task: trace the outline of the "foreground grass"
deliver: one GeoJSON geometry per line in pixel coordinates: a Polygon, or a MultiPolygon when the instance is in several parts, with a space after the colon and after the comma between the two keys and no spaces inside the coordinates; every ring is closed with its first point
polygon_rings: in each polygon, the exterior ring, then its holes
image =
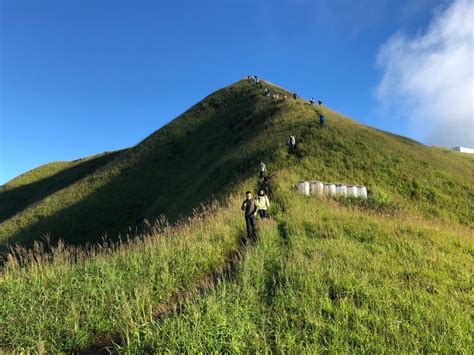
{"type": "Polygon", "coordinates": [[[166,214],[172,216],[186,215],[215,192],[222,199],[236,191],[245,191],[255,185],[247,178],[262,159],[272,175],[273,220],[261,225],[260,240],[247,254],[231,278],[222,278],[201,294],[191,292],[183,308],[175,302],[178,311],[173,314],[173,301],[205,280],[238,248],[243,229],[238,196],[229,199],[226,206],[173,228],[159,228],[133,242],[86,252],[69,248],[55,248],[52,261],[38,250],[27,252],[25,265],[10,258],[0,275],[0,346],[7,351],[73,352],[104,344],[133,353],[170,351],[207,352],[213,351],[338,352],[472,352],[472,312],[474,160],[467,156],[423,146],[410,140],[365,127],[324,107],[313,108],[299,100],[275,103],[264,97],[261,89],[242,81],[211,96],[174,122],[93,173],[48,196],[0,224],[0,249],[5,241],[33,242],[38,234],[49,231],[72,242],[91,241],[103,231],[119,231],[121,226],[134,225],[143,218],[166,214]],[[296,182],[302,179],[364,184],[370,188],[370,199],[363,203],[356,200],[320,200],[299,195],[295,190],[296,182]],[[297,154],[288,155],[285,145],[288,134],[297,135],[297,154]],[[329,121],[323,130],[315,121],[315,109],[324,111],[329,121]],[[164,308],[168,310],[159,320],[155,315],[164,308]]]}
{"type": "Polygon", "coordinates": [[[275,220],[261,225],[260,241],[240,265],[235,279],[217,284],[210,294],[188,303],[185,312],[127,333],[127,343],[116,349],[132,353],[155,352],[274,352],[281,353],[322,352],[442,352],[472,353],[472,291],[473,239],[467,228],[456,234],[428,223],[414,223],[340,207],[333,203],[303,197],[282,189],[279,193],[285,212],[274,210],[275,220]]]}
{"type": "Polygon", "coordinates": [[[290,184],[293,172],[280,172],[273,180],[273,220],[260,223],[259,241],[247,251],[232,277],[219,279],[206,287],[206,293],[192,293],[173,313],[173,303],[179,293],[192,289],[194,284],[224,263],[229,252],[237,250],[243,230],[238,197],[229,200],[229,207],[218,209],[173,229],[157,230],[142,240],[74,259],[67,250],[58,250],[52,262],[32,259],[33,265],[23,267],[10,261],[0,277],[0,345],[4,350],[60,352],[81,351],[99,343],[127,353],[161,352],[251,352],[262,351],[291,353],[312,352],[472,352],[472,283],[474,246],[471,228],[458,226],[451,230],[441,223],[421,219],[413,220],[406,215],[364,210],[358,205],[301,196],[290,184]],[[163,304],[169,310],[156,319],[157,312],[163,304]]]}
{"type": "Polygon", "coordinates": [[[221,267],[230,253],[238,248],[238,241],[242,235],[242,222],[231,209],[237,208],[236,204],[231,202],[228,208],[219,207],[195,217],[190,221],[176,227],[156,228],[146,236],[127,244],[121,244],[91,251],[86,255],[75,249],[58,247],[53,253],[52,261],[37,252],[29,257],[28,265],[23,267],[12,257],[0,276],[0,348],[24,351],[69,352],[85,349],[96,343],[108,342],[118,334],[118,339],[153,321],[157,306],[172,299],[181,290],[185,290],[197,279],[221,267]]]}

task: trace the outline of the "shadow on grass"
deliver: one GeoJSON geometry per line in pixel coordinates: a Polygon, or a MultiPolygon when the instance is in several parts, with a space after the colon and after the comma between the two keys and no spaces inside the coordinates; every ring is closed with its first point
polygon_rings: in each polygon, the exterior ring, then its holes
{"type": "Polygon", "coordinates": [[[17,213],[50,195],[57,191],[62,189],[72,184],[97,170],[125,151],[109,152],[77,164],[71,167],[65,169],[53,175],[35,182],[17,187],[7,191],[0,193],[0,223],[1,223],[17,213]]]}
{"type": "MultiPolygon", "coordinates": [[[[259,110],[255,110],[255,96],[247,95],[233,103],[221,108],[226,101],[207,100],[193,107],[185,114],[201,121],[178,119],[117,158],[111,167],[115,172],[114,176],[105,177],[108,181],[68,207],[62,208],[29,224],[23,230],[18,228],[0,244],[0,253],[5,254],[12,245],[19,244],[27,248],[47,233],[53,246],[60,239],[71,245],[92,244],[102,241],[104,236],[113,241],[130,232],[138,233],[145,228],[145,220],[153,221],[160,216],[165,216],[171,223],[190,216],[202,205],[216,199],[221,204],[238,183],[256,173],[258,161],[271,158],[272,149],[246,144],[261,132],[267,118],[275,113],[275,106],[268,105],[259,110]],[[236,148],[230,141],[243,142],[236,148]],[[202,119],[207,111],[209,116],[202,119]]],[[[97,175],[88,176],[92,187],[97,175]]],[[[62,204],[58,197],[56,204],[62,204]]]]}

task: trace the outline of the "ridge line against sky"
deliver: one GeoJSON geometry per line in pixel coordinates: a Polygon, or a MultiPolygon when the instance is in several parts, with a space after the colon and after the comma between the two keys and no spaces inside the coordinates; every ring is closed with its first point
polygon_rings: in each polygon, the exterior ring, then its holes
{"type": "Polygon", "coordinates": [[[0,184],[47,162],[74,159],[134,145],[212,92],[249,74],[256,74],[303,96],[320,98],[329,106],[368,125],[416,139],[426,144],[474,146],[473,30],[471,26],[474,2],[467,0],[296,1],[224,1],[177,2],[163,1],[64,1],[2,0],[0,4],[0,184]]]}

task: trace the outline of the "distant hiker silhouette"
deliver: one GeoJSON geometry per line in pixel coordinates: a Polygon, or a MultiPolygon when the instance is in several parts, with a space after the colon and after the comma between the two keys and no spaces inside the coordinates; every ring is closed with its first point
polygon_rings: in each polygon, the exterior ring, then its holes
{"type": "Polygon", "coordinates": [[[290,135],[288,139],[287,144],[289,147],[290,154],[291,153],[293,153],[295,151],[296,147],[296,140],[294,136],[292,135],[290,135]]]}
{"type": "Polygon", "coordinates": [[[263,181],[264,176],[266,169],[266,165],[262,162],[260,162],[260,169],[259,173],[260,177],[262,180],[263,181]]]}
{"type": "Polygon", "coordinates": [[[255,215],[257,211],[257,207],[252,199],[252,195],[250,191],[246,191],[246,198],[241,206],[241,210],[244,211],[245,223],[246,221],[247,236],[250,241],[256,241],[257,237],[256,232],[255,219],[255,215]]]}
{"type": "Polygon", "coordinates": [[[323,127],[325,126],[325,122],[326,120],[324,115],[322,114],[319,115],[320,126],[323,127]]]}

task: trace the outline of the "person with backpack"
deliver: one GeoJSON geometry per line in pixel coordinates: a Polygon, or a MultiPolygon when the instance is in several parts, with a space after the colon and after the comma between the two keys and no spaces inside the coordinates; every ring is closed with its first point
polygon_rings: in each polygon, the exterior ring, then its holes
{"type": "Polygon", "coordinates": [[[266,169],[266,165],[262,162],[260,162],[260,172],[259,174],[261,179],[263,180],[266,169]]]}
{"type": "Polygon", "coordinates": [[[294,152],[296,148],[296,140],[294,136],[292,135],[290,135],[288,139],[287,144],[289,147],[290,153],[294,152]]]}
{"type": "Polygon", "coordinates": [[[246,191],[246,198],[241,206],[241,210],[244,211],[244,215],[246,224],[247,236],[250,241],[255,241],[257,237],[256,232],[255,219],[255,215],[257,211],[257,207],[253,199],[252,200],[252,195],[250,191],[246,191]]]}
{"type": "Polygon", "coordinates": [[[255,204],[258,210],[258,213],[261,219],[266,219],[267,217],[267,210],[269,209],[270,205],[269,200],[267,196],[263,190],[261,190],[258,195],[255,201],[255,204]]]}
{"type": "Polygon", "coordinates": [[[293,93],[293,97],[296,102],[297,99],[297,94],[295,93],[293,93]]]}
{"type": "Polygon", "coordinates": [[[319,116],[320,126],[323,128],[325,126],[325,122],[326,120],[324,115],[320,113],[319,116]]]}
{"type": "Polygon", "coordinates": [[[322,104],[322,100],[319,99],[318,101],[318,105],[321,106],[322,104]]]}

